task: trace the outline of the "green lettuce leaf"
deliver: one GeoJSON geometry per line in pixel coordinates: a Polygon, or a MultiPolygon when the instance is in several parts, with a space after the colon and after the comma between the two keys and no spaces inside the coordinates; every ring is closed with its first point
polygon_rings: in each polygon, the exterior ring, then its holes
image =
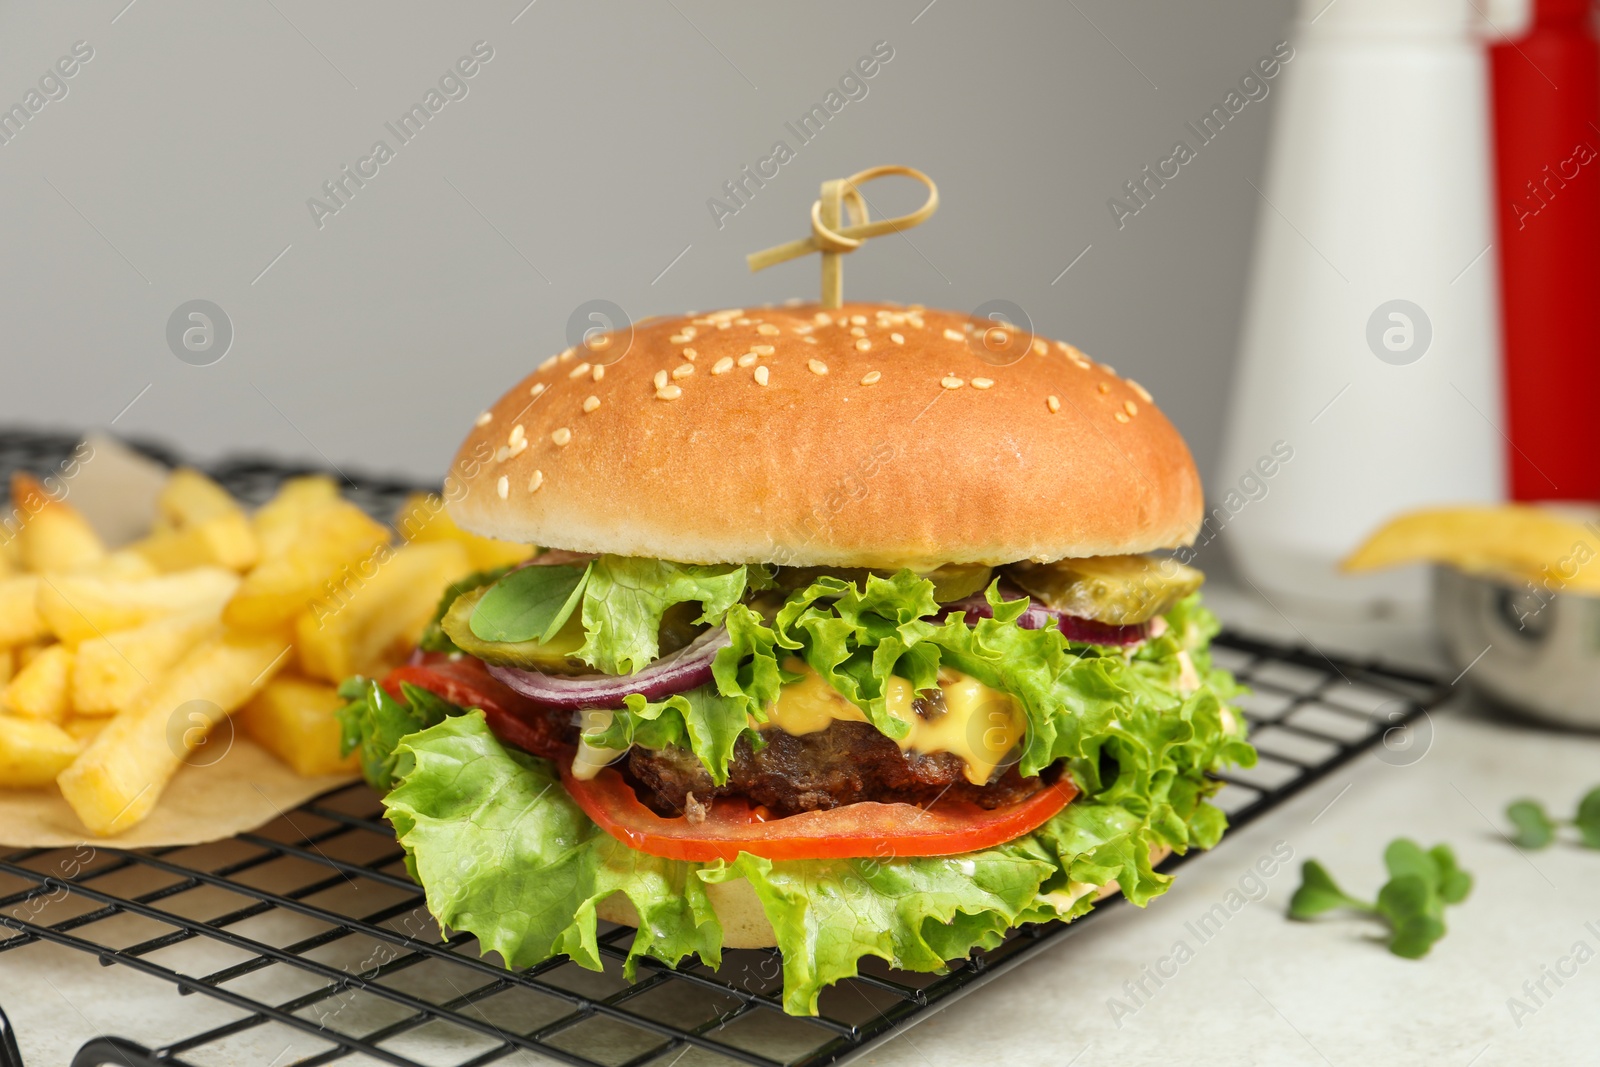
{"type": "Polygon", "coordinates": [[[398,784],[384,802],[414,878],[424,887],[429,910],[445,927],[475,932],[485,950],[498,953],[509,968],[524,967],[562,953],[588,969],[600,970],[595,906],[618,891],[630,900],[642,919],[625,967],[630,979],[638,957],[649,956],[671,965],[693,953],[713,966],[719,965],[722,934],[701,880],[691,866],[633,850],[600,831],[565,793],[548,761],[502,746],[488,729],[479,710],[451,717],[400,742],[395,753],[398,784]]]}
{"type": "MultiPolygon", "coordinates": [[[[598,969],[596,905],[621,891],[643,918],[628,957],[628,971],[644,955],[673,964],[693,953],[715,966],[723,935],[704,887],[743,877],[757,893],[783,956],[785,1011],[815,1015],[820,993],[827,985],[857,973],[860,959],[873,955],[905,969],[935,971],[976,949],[995,946],[1015,924],[1076,917],[1091,909],[1096,888],[1112,880],[1140,907],[1165,890],[1171,879],[1152,870],[1151,851],[1215,845],[1226,818],[1204,800],[1218,784],[1203,773],[1225,759],[1248,757],[1241,721],[1223,715],[1215,692],[1228,688],[1225,676],[1215,676],[1162,715],[1127,713],[1090,742],[1088,757],[1071,764],[1084,793],[1035,832],[997,847],[953,857],[770,861],[742,854],[733,864],[667,861],[629,850],[590,824],[560,787],[549,763],[499,744],[477,713],[451,715],[397,742],[389,765],[398,784],[384,802],[433,913],[448,927],[470,931],[514,967],[565,953],[583,966],[598,969]]],[[[690,745],[689,725],[719,698],[707,689],[687,705],[631,708],[635,729],[660,728],[662,742],[690,745]]],[[[368,714],[355,725],[393,725],[393,710],[383,706],[390,720],[368,714]]],[[[1161,682],[1134,675],[1130,693],[1161,682]]],[[[368,703],[387,696],[367,689],[368,703]]]]}
{"type": "Polygon", "coordinates": [[[608,674],[630,674],[646,666],[659,655],[659,629],[667,609],[681,603],[700,603],[702,612],[695,622],[716,625],[743,596],[753,577],[764,582],[765,573],[755,574],[746,566],[680,564],[666,561],[606,555],[595,561],[583,594],[582,618],[587,638],[577,657],[608,674]]]}
{"type": "Polygon", "coordinates": [[[460,709],[427,691],[406,683],[401,684],[404,700],[395,699],[375,680],[362,680],[354,693],[341,686],[341,693],[352,701],[335,713],[341,729],[341,757],[359,751],[358,760],[364,777],[376,790],[385,791],[393,786],[396,753],[401,738],[430,726],[460,709]]]}

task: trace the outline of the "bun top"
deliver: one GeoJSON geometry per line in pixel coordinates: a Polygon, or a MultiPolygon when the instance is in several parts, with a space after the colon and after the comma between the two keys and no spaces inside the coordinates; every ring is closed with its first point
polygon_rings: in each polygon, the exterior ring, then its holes
{"type": "Polygon", "coordinates": [[[1184,441],[1141,386],[1065,344],[950,312],[880,304],[850,304],[832,311],[804,305],[646,320],[551,357],[480,416],[458,454],[446,492],[457,524],[486,536],[562,549],[696,562],[768,562],[794,566],[889,567],[957,562],[1000,563],[1151,551],[1191,543],[1204,512],[1199,477],[1184,441]]]}

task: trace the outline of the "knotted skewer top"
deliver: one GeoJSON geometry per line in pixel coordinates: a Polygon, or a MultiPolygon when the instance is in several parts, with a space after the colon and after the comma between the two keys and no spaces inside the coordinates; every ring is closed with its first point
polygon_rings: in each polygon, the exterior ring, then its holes
{"type": "Polygon", "coordinates": [[[885,165],[864,170],[846,178],[826,181],[821,185],[821,194],[811,207],[812,234],[808,237],[751,254],[746,258],[752,272],[813,253],[820,253],[822,264],[821,305],[828,309],[842,306],[842,255],[854,251],[870,238],[911,228],[928,219],[938,207],[938,192],[935,183],[925,174],[913,168],[895,165],[885,165]],[[927,186],[928,198],[920,208],[910,214],[872,222],[859,186],[877,178],[892,175],[909,176],[927,186]],[[847,209],[853,223],[841,227],[841,215],[847,209]]]}

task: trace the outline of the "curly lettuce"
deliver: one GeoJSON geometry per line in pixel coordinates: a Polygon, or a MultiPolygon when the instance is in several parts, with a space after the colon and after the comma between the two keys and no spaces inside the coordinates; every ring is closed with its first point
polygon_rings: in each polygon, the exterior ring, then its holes
{"type": "Polygon", "coordinates": [[[771,861],[744,854],[731,864],[670,861],[633,851],[600,831],[570,800],[550,763],[500,744],[478,714],[409,693],[400,702],[368,684],[341,714],[349,748],[360,748],[370,781],[389,790],[384,805],[434,915],[447,927],[470,931],[514,968],[565,953],[582,966],[599,969],[596,906],[616,892],[625,895],[641,917],[626,967],[647,956],[673,966],[691,954],[716,967],[723,936],[707,887],[742,878],[755,891],[783,957],[785,1011],[814,1015],[822,989],[857,972],[861,958],[878,957],[907,970],[935,971],[976,949],[992,947],[1019,923],[1074,918],[1092,908],[1095,888],[1112,881],[1139,907],[1165,890],[1171,878],[1152,869],[1152,852],[1214,846],[1227,821],[1206,799],[1218,785],[1206,772],[1225,763],[1253,764],[1242,721],[1225,704],[1238,690],[1228,674],[1212,669],[1205,647],[1217,624],[1193,596],[1168,612],[1168,630],[1130,654],[1070,646],[1054,631],[1023,631],[1014,623],[1018,609],[990,594],[995,620],[932,622],[920,580],[903,575],[841,590],[823,579],[790,600],[771,626],[739,604],[724,610],[739,651],[718,659],[715,684],[653,705],[635,699],[602,743],[680,744],[723,766],[747,718],[783,682],[778,656],[791,650],[820,672],[855,683],[849,694],[870,716],[887,674],[928,679],[945,663],[1017,695],[1029,712],[1030,736],[1025,762],[1065,759],[1082,794],[1036,831],[1003,845],[958,856],[771,861]]]}

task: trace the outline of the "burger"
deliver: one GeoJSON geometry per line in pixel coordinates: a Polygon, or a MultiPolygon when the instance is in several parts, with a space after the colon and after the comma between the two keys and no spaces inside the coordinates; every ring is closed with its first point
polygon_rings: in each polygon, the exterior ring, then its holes
{"type": "Polygon", "coordinates": [[[1253,762],[1230,675],[1213,667],[1206,648],[1218,625],[1196,596],[1202,578],[1183,558],[1204,510],[1199,480],[1186,445],[1143,388],[1071,347],[1009,326],[919,307],[867,303],[735,310],[646,321],[553,355],[476,419],[445,485],[452,519],[472,533],[541,547],[528,562],[456,582],[412,659],[380,679],[351,679],[340,719],[437,919],[519,968],[560,954],[598,970],[601,923],[636,927],[628,958],[719,965],[724,949],[781,949],[785,1010],[815,1015],[820,993],[871,956],[913,971],[936,971],[1026,924],[1075,919],[1112,891],[1141,906],[1168,886],[1161,858],[1218,842],[1227,820],[1209,801],[1220,765],[1253,762]]]}

